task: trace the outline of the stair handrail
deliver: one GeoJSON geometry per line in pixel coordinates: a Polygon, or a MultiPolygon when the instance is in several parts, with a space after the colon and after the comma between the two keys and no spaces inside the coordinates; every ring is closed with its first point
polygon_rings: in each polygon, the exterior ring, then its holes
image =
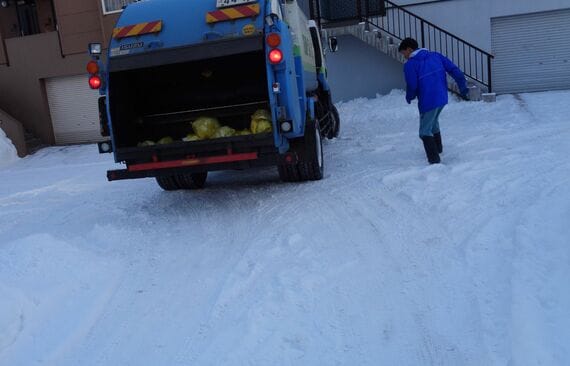
{"type": "MultiPolygon", "coordinates": [[[[438,26],[422,17],[415,14],[389,0],[379,0],[385,3],[386,14],[383,16],[366,16],[362,17],[362,21],[400,40],[402,40],[408,36],[415,38],[422,47],[427,47],[431,49],[431,35],[432,30],[439,32],[439,45],[441,49],[438,48],[437,40],[434,33],[434,45],[436,49],[431,50],[440,52],[454,61],[462,70],[468,78],[486,87],[488,92],[492,92],[492,59],[495,57],[490,53],[438,26]],[[392,14],[392,24],[394,24],[394,12],[390,12],[393,8],[404,14],[403,21],[403,33],[400,21],[400,13],[397,14],[397,28],[398,34],[395,33],[396,30],[390,29],[389,14],[392,14]],[[448,37],[451,41],[452,54],[450,58],[448,50],[448,37]],[[454,40],[457,44],[457,58],[455,58],[453,44],[454,40]],[[475,72],[473,72],[472,53],[475,52],[475,72]],[[463,45],[463,59],[460,58],[459,45],[463,45]],[[442,46],[442,35],[445,35],[445,53],[442,46]],[[414,28],[415,34],[412,33],[412,23],[409,19],[414,19],[414,28]],[[408,28],[406,29],[405,16],[408,15],[408,28]],[[468,63],[466,62],[467,57],[466,46],[468,47],[469,57],[468,63]],[[428,42],[426,42],[426,25],[428,33],[428,42]],[[480,64],[476,53],[480,53],[480,64]],[[418,34],[418,21],[420,26],[420,34],[418,34]],[[409,34],[406,36],[406,30],[409,30],[409,34]],[[482,66],[480,70],[478,66],[482,66]]],[[[372,0],[364,0],[368,9],[370,9],[369,5],[372,0]]]]}
{"type": "Polygon", "coordinates": [[[396,4],[389,0],[383,0],[391,6],[385,9],[390,10],[390,7],[397,8],[410,15],[418,19],[424,23],[429,25],[438,30],[446,34],[455,38],[469,46],[493,58],[495,57],[490,53],[478,47],[463,39],[440,27],[426,19],[418,15],[407,10],[403,7],[396,4]]]}

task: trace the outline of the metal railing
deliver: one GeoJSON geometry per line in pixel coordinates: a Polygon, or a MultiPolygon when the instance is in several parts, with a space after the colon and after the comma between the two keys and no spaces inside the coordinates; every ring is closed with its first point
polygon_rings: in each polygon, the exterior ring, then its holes
{"type": "Polygon", "coordinates": [[[363,0],[310,0],[309,5],[310,17],[319,23],[321,19],[326,19],[327,22],[332,22],[337,24],[340,22],[347,22],[349,23],[357,21],[365,17],[380,16],[384,16],[386,13],[385,5],[383,1],[363,0]]]}
{"type": "MultiPolygon", "coordinates": [[[[455,63],[464,73],[467,78],[487,88],[488,92],[492,92],[492,63],[493,55],[449,32],[423,18],[388,0],[361,0],[355,4],[364,4],[358,6],[359,19],[354,20],[366,23],[389,36],[401,40],[409,37],[417,40],[420,46],[443,54],[455,63]],[[383,15],[371,15],[372,11],[378,9],[384,10],[383,15]]],[[[327,20],[320,11],[323,5],[318,3],[328,3],[326,0],[313,0],[313,9],[319,9],[315,12],[319,15],[319,22],[327,23],[327,20]]],[[[332,4],[339,4],[354,3],[354,0],[328,0],[332,4]]],[[[327,26],[333,26],[329,21],[327,26]]]]}

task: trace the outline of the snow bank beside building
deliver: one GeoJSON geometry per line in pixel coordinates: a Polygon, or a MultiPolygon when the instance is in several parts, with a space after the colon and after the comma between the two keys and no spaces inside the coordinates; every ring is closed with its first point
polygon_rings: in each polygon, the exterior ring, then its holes
{"type": "Polygon", "coordinates": [[[0,168],[1,168],[10,164],[17,160],[18,158],[16,149],[12,143],[12,142],[6,135],[4,131],[0,127],[0,168]]]}

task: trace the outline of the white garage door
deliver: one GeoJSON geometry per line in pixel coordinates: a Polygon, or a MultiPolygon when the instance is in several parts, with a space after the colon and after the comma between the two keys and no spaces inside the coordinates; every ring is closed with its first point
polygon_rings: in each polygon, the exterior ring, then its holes
{"type": "Polygon", "coordinates": [[[491,19],[492,31],[492,47],[495,58],[493,64],[494,90],[498,93],[510,93],[527,92],[562,89],[570,89],[570,48],[568,44],[570,37],[570,9],[496,18],[491,19]]]}
{"type": "Polygon", "coordinates": [[[55,136],[56,144],[69,144],[93,142],[104,140],[100,134],[99,118],[98,111],[98,99],[99,95],[98,91],[90,89],[86,75],[77,75],[79,76],[62,77],[46,79],[46,88],[48,100],[55,136]]]}

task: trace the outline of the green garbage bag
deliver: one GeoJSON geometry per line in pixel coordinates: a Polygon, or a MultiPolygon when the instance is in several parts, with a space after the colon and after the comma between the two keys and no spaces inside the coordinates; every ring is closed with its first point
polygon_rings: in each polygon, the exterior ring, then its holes
{"type": "Polygon", "coordinates": [[[200,139],[207,139],[212,138],[220,127],[219,121],[215,118],[209,117],[200,117],[191,124],[195,133],[200,139]]]}
{"type": "Polygon", "coordinates": [[[224,127],[220,127],[215,133],[213,137],[214,138],[230,137],[235,135],[236,130],[227,126],[222,126],[224,127]]]}

